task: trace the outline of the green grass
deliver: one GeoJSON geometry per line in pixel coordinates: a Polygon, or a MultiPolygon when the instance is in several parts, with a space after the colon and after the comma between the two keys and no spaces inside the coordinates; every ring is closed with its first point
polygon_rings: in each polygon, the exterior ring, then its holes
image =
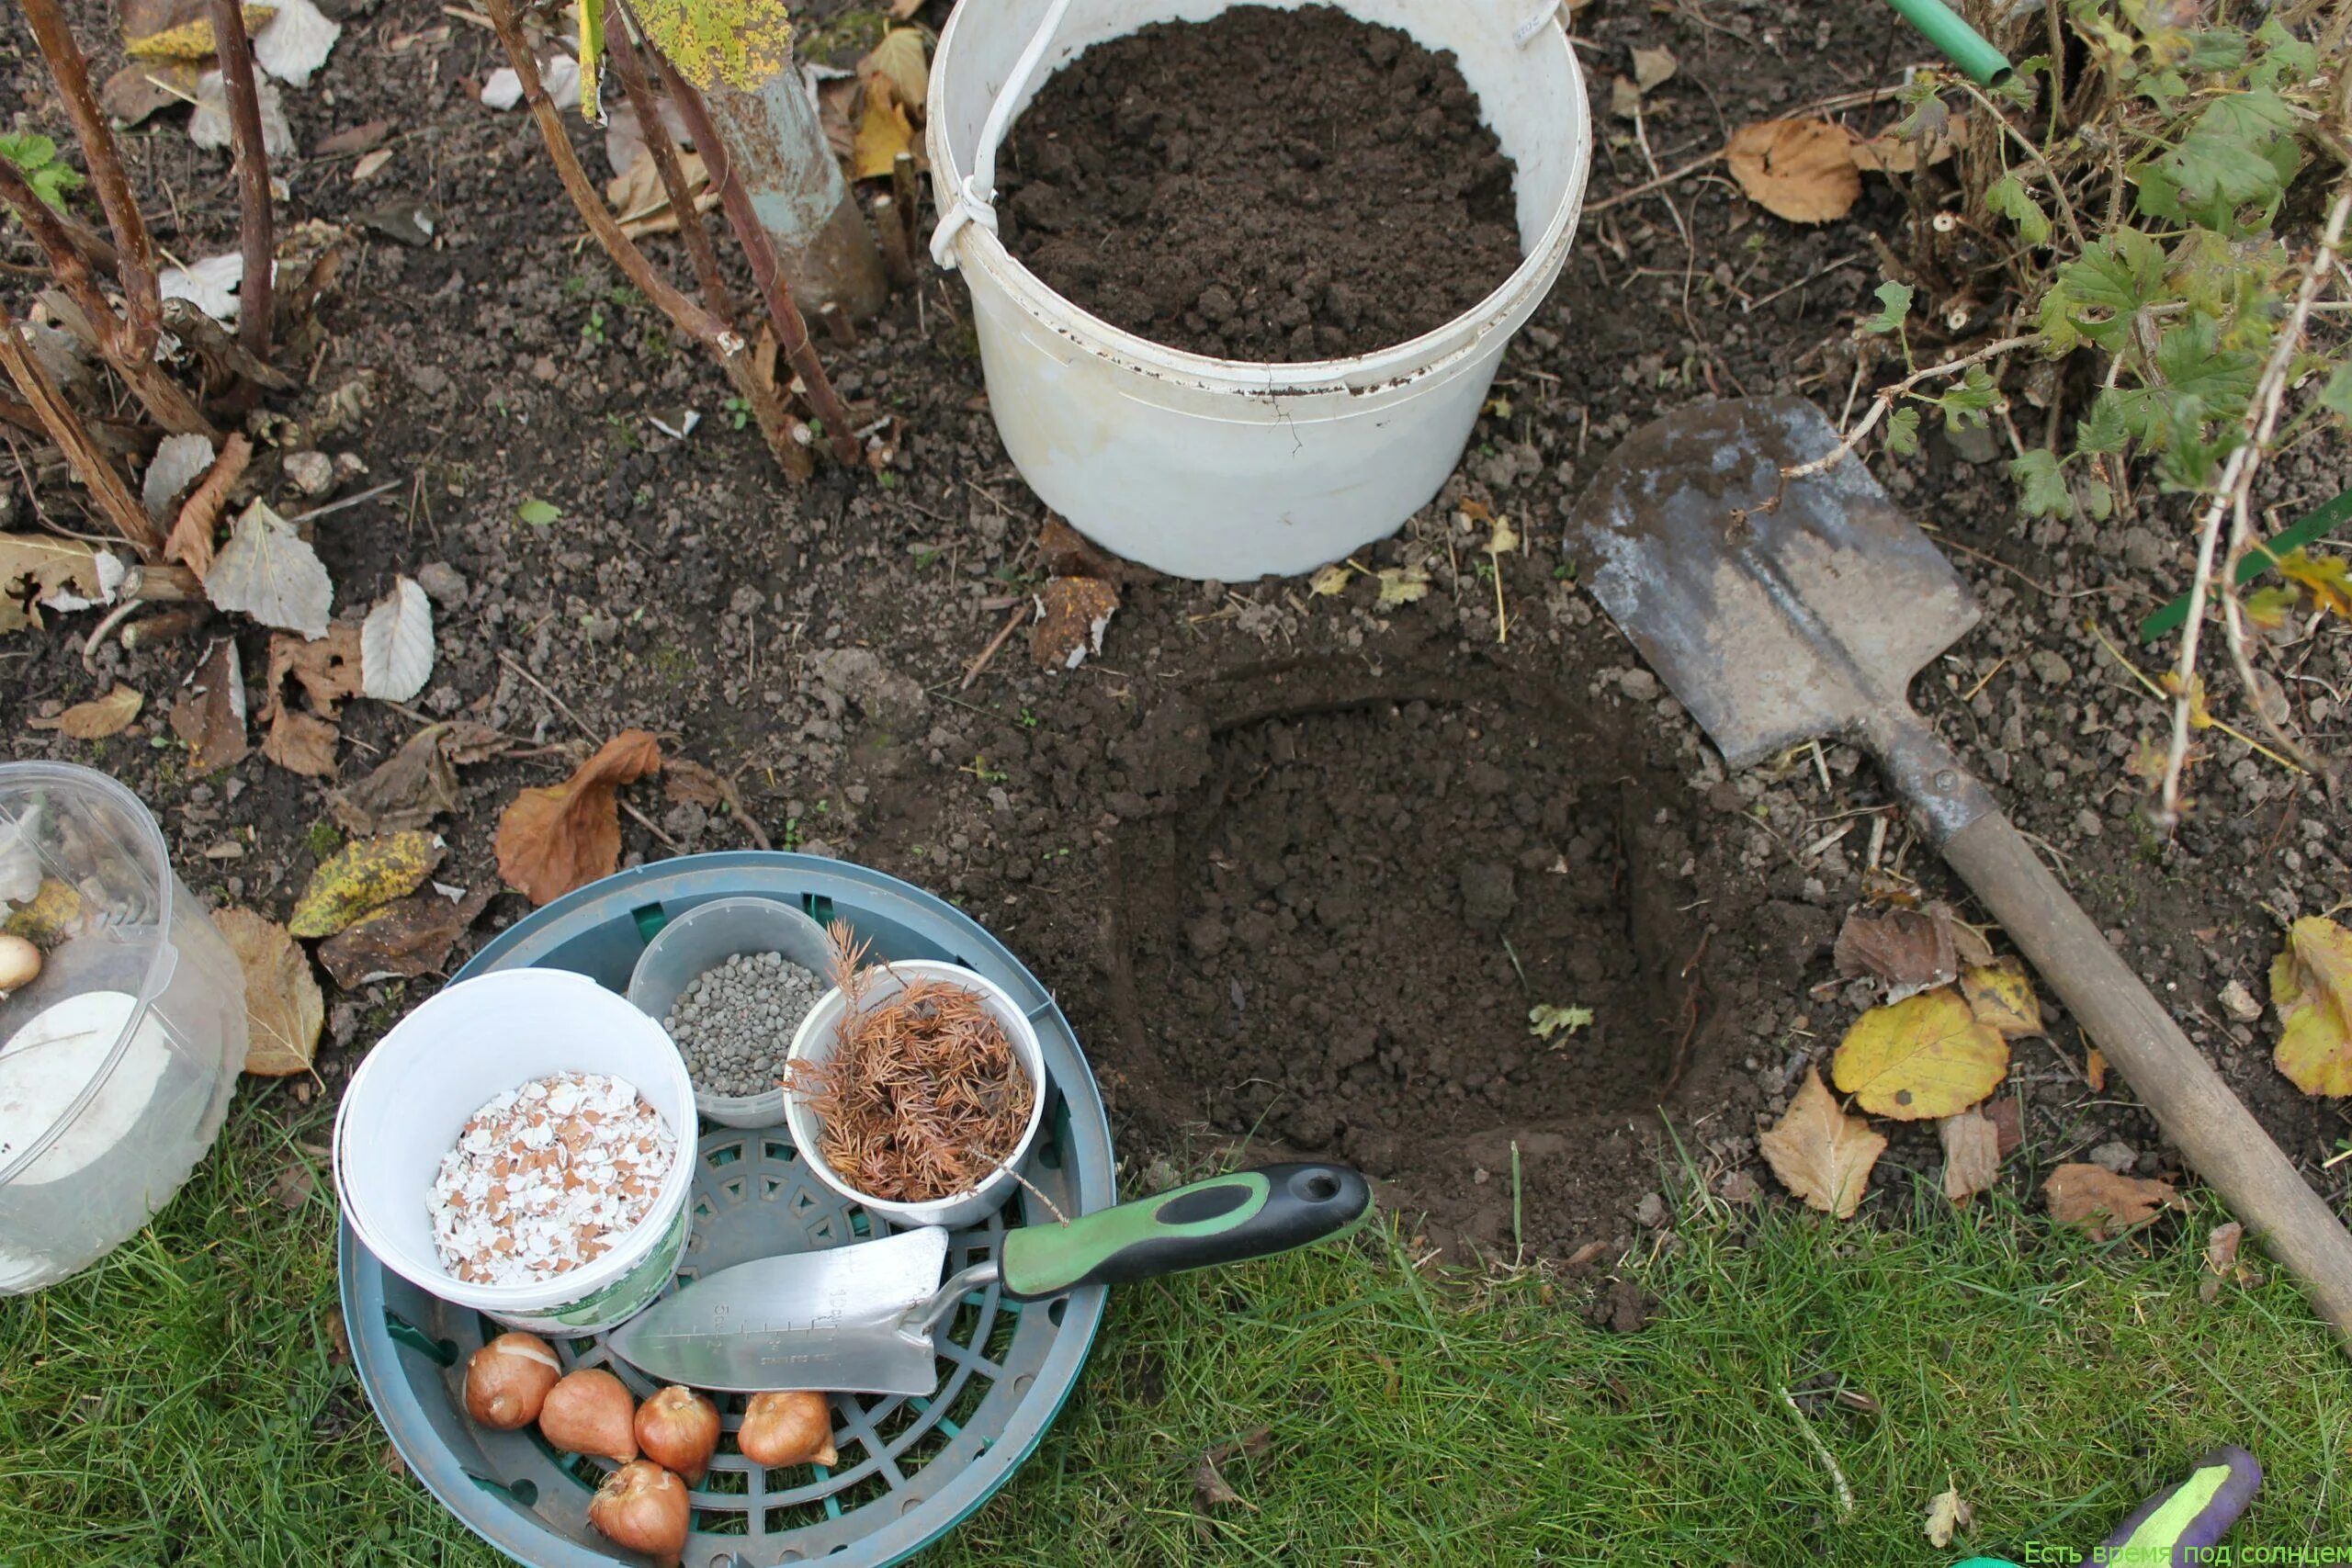
{"type": "MultiPolygon", "coordinates": [[[[2098,1247],[1997,1203],[1958,1214],[1931,1194],[1895,1230],[1711,1210],[1685,1220],[1680,1249],[1640,1267],[1659,1304],[1648,1328],[1623,1337],[1587,1326],[1573,1294],[1530,1277],[1473,1285],[1410,1272],[1385,1231],[1322,1252],[1131,1289],[1119,1296],[1081,1389],[1021,1477],[934,1556],[939,1564],[1848,1563],[1949,1562],[1919,1532],[1928,1500],[1951,1478],[1977,1510],[1968,1546],[2020,1557],[2035,1540],[2086,1550],[2140,1499],[2222,1439],[2252,1447],[2269,1476],[2235,1543],[2352,1545],[2352,1504],[2341,1459],[2352,1428],[2346,1361],[2284,1280],[2199,1301],[2205,1210],[2148,1238],[2098,1247]],[[1192,1502],[1195,1457],[1266,1427],[1272,1446],[1224,1469],[1240,1501],[1202,1520],[1192,1502]],[[1856,1496],[1850,1514],[1778,1389],[1795,1390],[1856,1496]],[[1877,1413],[1822,1395],[1834,1385],[1863,1396],[1877,1413]]],[[[85,1277],[0,1307],[0,1562],[13,1566],[495,1563],[410,1480],[394,1472],[350,1370],[334,1359],[331,1197],[325,1179],[290,1213],[271,1185],[325,1130],[315,1119],[292,1135],[243,1104],[219,1152],[149,1233],[85,1277]]]]}

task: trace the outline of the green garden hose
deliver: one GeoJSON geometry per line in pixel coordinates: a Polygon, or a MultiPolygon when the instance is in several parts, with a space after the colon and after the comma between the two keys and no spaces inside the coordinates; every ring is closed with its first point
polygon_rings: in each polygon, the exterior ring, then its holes
{"type": "Polygon", "coordinates": [[[1888,0],[1889,4],[1966,75],[1984,87],[2000,86],[2013,73],[2008,60],[1942,0],[1888,0]]]}

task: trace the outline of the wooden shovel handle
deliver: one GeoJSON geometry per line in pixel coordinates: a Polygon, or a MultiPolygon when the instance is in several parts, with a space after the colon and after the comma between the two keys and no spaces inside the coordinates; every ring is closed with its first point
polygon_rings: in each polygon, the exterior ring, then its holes
{"type": "Polygon", "coordinates": [[[1991,811],[1958,831],[1942,846],[1946,860],[1978,896],[2111,1063],[2122,1072],[2168,1137],[2241,1221],[2301,1280],[2313,1304],[2352,1348],[2352,1236],[2063,887],[2006,817],[1991,811]]]}

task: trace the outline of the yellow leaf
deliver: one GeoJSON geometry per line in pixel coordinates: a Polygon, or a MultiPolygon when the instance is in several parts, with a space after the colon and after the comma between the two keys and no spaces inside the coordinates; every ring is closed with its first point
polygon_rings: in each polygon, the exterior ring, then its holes
{"type": "Polygon", "coordinates": [[[1998,1031],[1980,1021],[1965,998],[1947,987],[1870,1010],[1848,1032],[1833,1060],[1833,1079],[1840,1090],[1853,1095],[1866,1110],[1899,1120],[1937,1119],[1956,1114],[1982,1101],[1999,1084],[2008,1066],[2008,1045],[1998,1031]]]}
{"type": "Polygon", "coordinates": [[[1416,602],[1425,597],[1430,591],[1430,578],[1427,570],[1419,566],[1381,569],[1376,575],[1380,583],[1378,604],[1381,608],[1391,609],[1416,602]]]}
{"type": "Polygon", "coordinates": [[[1351,579],[1351,569],[1343,563],[1337,563],[1321,568],[1310,577],[1308,587],[1312,595],[1318,596],[1336,596],[1343,592],[1351,579]]]}
{"type": "Polygon", "coordinates": [[[82,897],[74,887],[54,877],[43,877],[33,898],[17,908],[0,927],[8,935],[20,937],[47,951],[80,924],[83,909],[82,897]]]}
{"type": "Polygon", "coordinates": [[[1487,553],[1496,557],[1517,550],[1520,543],[1519,536],[1511,527],[1507,518],[1498,517],[1495,522],[1492,536],[1486,548],[1487,553]]]}
{"type": "Polygon", "coordinates": [[[413,830],[354,841],[315,870],[287,926],[292,935],[310,938],[332,936],[376,908],[417,889],[440,862],[442,852],[432,834],[413,830]]]}
{"type": "Polygon", "coordinates": [[[1726,161],[1745,193],[1771,213],[1794,222],[1819,223],[1844,217],[1859,197],[1862,182],[1851,156],[1851,135],[1840,128],[1818,119],[1781,119],[1743,125],[1732,137],[1725,150],[1726,161]]]}
{"type": "Polygon", "coordinates": [[[1933,1498],[1923,1529],[1932,1546],[1939,1550],[1948,1548],[1956,1533],[1968,1529],[1973,1524],[1973,1508],[1949,1483],[1946,1491],[1933,1498]]]}
{"type": "Polygon", "coordinates": [[[249,1040],[243,1069],[257,1076],[280,1077],[307,1070],[313,1059],[324,1016],[322,995],[307,956],[284,927],[244,909],[232,907],[214,913],[213,923],[237,957],[244,974],[249,1040]]]}
{"type": "Polygon", "coordinates": [[[899,104],[912,109],[922,110],[927,102],[929,62],[925,36],[920,28],[897,28],[886,34],[879,44],[858,62],[857,73],[861,77],[883,76],[890,82],[899,104]]]}
{"type": "Polygon", "coordinates": [[[1852,1216],[1861,1201],[1869,1174],[1888,1142],[1863,1119],[1844,1112],[1822,1082],[1817,1070],[1811,1070],[1780,1123],[1759,1136],[1758,1146],[1775,1173],[1792,1192],[1809,1205],[1841,1219],[1852,1216]]]}
{"type": "Polygon", "coordinates": [[[701,89],[722,84],[748,93],[757,91],[772,77],[793,67],[793,30],[786,0],[635,0],[628,14],[686,81],[701,89]]]}
{"type": "MultiPolygon", "coordinates": [[[[218,51],[210,17],[202,0],[153,0],[149,3],[122,7],[126,52],[135,58],[201,62],[210,60],[218,51]]],[[[239,8],[248,33],[257,32],[277,15],[277,6],[257,0],[249,0],[239,8]]]]}
{"type": "MultiPolygon", "coordinates": [[[[2215,722],[2211,714],[2202,675],[2192,677],[2188,687],[2190,728],[2200,730],[2212,728],[2215,722]]],[[[2177,671],[2169,671],[2163,675],[2160,683],[2167,695],[2177,698],[2183,690],[2177,671]]]]}
{"type": "Polygon", "coordinates": [[[911,122],[897,100],[896,90],[884,76],[866,79],[864,106],[854,145],[853,177],[859,179],[887,176],[892,173],[898,154],[912,152],[915,133],[911,122]]]}
{"type": "Polygon", "coordinates": [[[2270,974],[2271,994],[2283,1029],[2273,1057],[2279,1070],[2307,1094],[2340,1097],[2352,1093],[2352,931],[2324,917],[2307,917],[2295,921],[2270,974]]]}
{"type": "Polygon", "coordinates": [[[2038,997],[2022,965],[2015,958],[2004,958],[1992,964],[1968,968],[1960,976],[1959,986],[1977,1021],[1997,1031],[2004,1038],[2012,1040],[2043,1033],[2043,1022],[2038,997]]]}
{"type": "Polygon", "coordinates": [[[2341,616],[2352,619],[2352,563],[2340,557],[2312,557],[2306,549],[2299,548],[2279,558],[2277,564],[2280,574],[2309,588],[2319,604],[2341,616]]]}

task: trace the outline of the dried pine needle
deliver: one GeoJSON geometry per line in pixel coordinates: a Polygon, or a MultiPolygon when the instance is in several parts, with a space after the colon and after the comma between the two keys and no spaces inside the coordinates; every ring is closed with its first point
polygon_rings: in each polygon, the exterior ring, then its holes
{"type": "Polygon", "coordinates": [[[819,1118],[820,1155],[838,1177],[860,1192],[891,1201],[927,1202],[969,1190],[1012,1158],[1028,1122],[1035,1090],[1003,1029],[975,993],[951,982],[921,976],[871,1007],[865,1001],[876,971],[863,964],[868,944],[855,942],[844,921],[833,924],[831,977],[847,999],[831,1055],[821,1061],[794,1064],[786,1087],[819,1118]]]}

